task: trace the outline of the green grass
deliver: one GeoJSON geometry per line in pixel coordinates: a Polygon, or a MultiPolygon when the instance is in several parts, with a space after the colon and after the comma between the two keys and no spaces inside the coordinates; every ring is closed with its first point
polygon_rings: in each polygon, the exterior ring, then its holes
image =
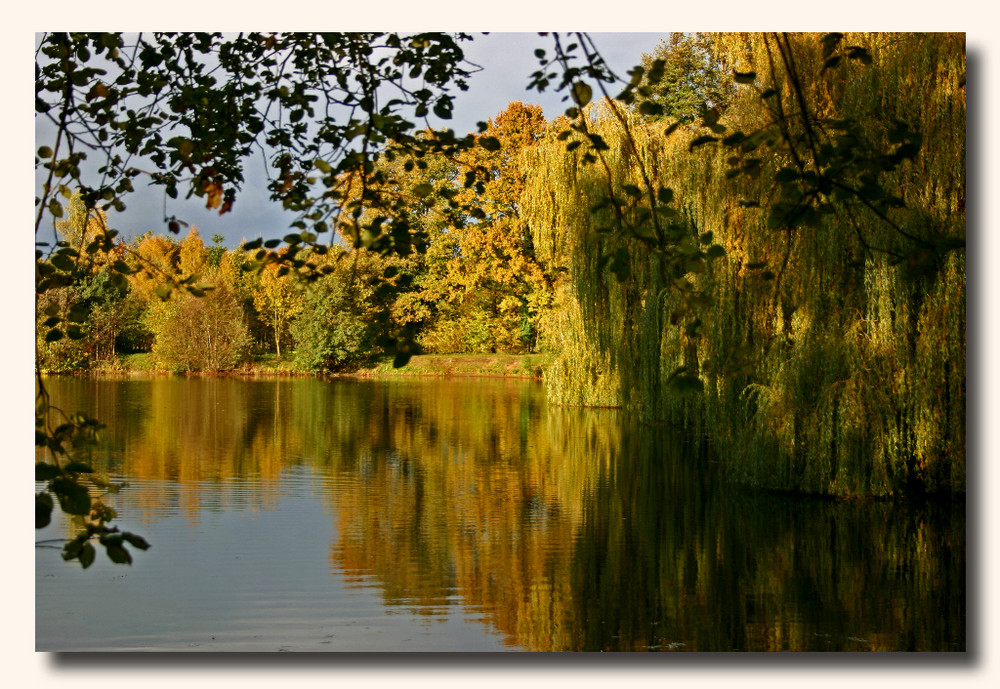
{"type": "Polygon", "coordinates": [[[484,376],[541,378],[550,360],[551,356],[544,354],[527,354],[523,355],[501,354],[435,354],[413,356],[405,367],[394,369],[392,359],[388,357],[374,365],[360,369],[356,373],[360,375],[379,376],[484,376]]]}
{"type": "MultiPolygon", "coordinates": [[[[475,376],[541,378],[551,361],[551,356],[547,354],[434,354],[413,356],[405,367],[394,369],[392,357],[385,357],[373,364],[361,368],[348,374],[375,377],[398,376],[475,376]]],[[[171,373],[157,364],[155,357],[150,352],[121,355],[92,369],[91,373],[102,375],[155,374],[162,375],[171,373]]],[[[308,374],[295,368],[292,355],[263,354],[242,365],[232,373],[259,376],[291,376],[308,374]]]]}

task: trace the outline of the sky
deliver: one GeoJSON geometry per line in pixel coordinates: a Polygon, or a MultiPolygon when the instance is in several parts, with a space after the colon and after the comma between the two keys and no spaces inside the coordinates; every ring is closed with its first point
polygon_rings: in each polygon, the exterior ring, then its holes
{"type": "MultiPolygon", "coordinates": [[[[124,199],[127,207],[123,213],[109,212],[109,225],[127,240],[145,232],[168,233],[164,217],[173,216],[197,228],[207,244],[216,233],[225,236],[225,246],[236,247],[242,240],[280,238],[288,233],[294,214],[283,211],[277,203],[271,201],[266,186],[265,163],[263,155],[258,155],[245,166],[246,183],[238,195],[232,211],[222,216],[205,208],[203,200],[194,197],[184,201],[182,192],[177,200],[166,198],[161,187],[149,187],[140,176],[134,180],[137,191],[124,199]]],[[[477,122],[488,120],[503,111],[510,102],[519,101],[542,106],[545,117],[549,120],[565,111],[569,104],[562,101],[565,92],[556,93],[553,87],[543,93],[525,90],[532,72],[538,70],[538,61],[534,54],[536,47],[551,50],[551,39],[527,32],[473,33],[474,39],[461,44],[468,60],[483,68],[470,77],[468,92],[455,91],[455,105],[452,119],[447,121],[430,118],[432,126],[451,127],[460,135],[475,130],[477,122]]],[[[598,32],[591,35],[604,58],[616,74],[624,78],[627,70],[640,62],[642,54],[652,52],[667,32],[647,33],[620,33],[598,32]]],[[[53,131],[42,118],[36,118],[36,145],[45,143],[45,130],[53,131]]]]}

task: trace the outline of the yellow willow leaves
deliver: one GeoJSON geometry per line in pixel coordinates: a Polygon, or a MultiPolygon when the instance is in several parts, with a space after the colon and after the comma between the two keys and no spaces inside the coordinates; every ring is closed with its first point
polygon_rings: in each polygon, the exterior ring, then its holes
{"type": "Polygon", "coordinates": [[[711,36],[722,59],[742,73],[756,72],[757,89],[744,85],[718,122],[728,130],[754,130],[776,118],[775,102],[794,115],[802,110],[789,81],[794,77],[817,128],[826,127],[825,118],[853,121],[865,145],[891,147],[895,119],[909,124],[924,136],[919,155],[886,174],[882,184],[906,202],[885,220],[851,197],[809,227],[777,232],[766,225],[777,168],[788,163],[779,149],[759,149],[759,175],[727,180],[734,150],[712,142],[691,150],[690,144],[708,131],[696,125],[665,132],[663,125],[627,119],[636,154],[607,106],[590,109],[591,129],[609,145],[602,165],[585,165],[552,134],[525,154],[531,170],[520,205],[542,264],[560,270],[570,292],[545,319],[561,328],[552,337],[563,346],[546,379],[551,400],[584,405],[608,399],[638,411],[645,419],[681,419],[716,440],[735,474],[753,485],[843,494],[887,494],[914,482],[929,490],[961,490],[964,483],[964,425],[956,421],[964,404],[964,250],[917,251],[906,235],[916,236],[929,245],[953,246],[964,240],[965,64],[962,36],[947,34],[846,34],[844,65],[826,69],[820,34],[721,34],[711,36]],[[684,334],[676,325],[691,304],[675,288],[669,265],[628,234],[609,209],[595,206],[608,191],[644,186],[643,169],[655,186],[674,190],[674,221],[693,236],[709,233],[726,255],[685,280],[705,291],[706,302],[695,305],[701,329],[684,334]],[[697,371],[706,392],[695,399],[670,394],[669,380],[678,370],[697,371]],[[628,279],[620,282],[597,257],[617,251],[625,257],[628,279]],[[846,58],[854,48],[866,50],[872,64],[846,58]],[[773,87],[779,95],[761,99],[760,90],[773,87]],[[607,391],[607,380],[616,380],[617,390],[607,391]]]}

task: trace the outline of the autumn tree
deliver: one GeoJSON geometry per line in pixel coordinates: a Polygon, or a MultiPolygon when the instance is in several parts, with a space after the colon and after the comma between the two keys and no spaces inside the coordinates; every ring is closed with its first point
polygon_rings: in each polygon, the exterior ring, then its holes
{"type": "Polygon", "coordinates": [[[463,224],[447,226],[433,237],[428,252],[428,273],[418,281],[424,289],[426,301],[435,305],[438,317],[422,338],[425,344],[438,351],[485,351],[518,352],[529,350],[534,346],[536,318],[547,288],[543,273],[534,258],[530,234],[519,213],[519,200],[528,171],[521,165],[521,153],[539,139],[547,126],[539,106],[514,102],[488,123],[480,138],[490,142],[458,158],[459,169],[466,180],[480,178],[484,181],[462,189],[458,198],[471,209],[463,224]]]}
{"type": "Polygon", "coordinates": [[[685,125],[691,124],[709,109],[724,110],[735,94],[734,86],[729,69],[716,46],[717,39],[713,34],[672,32],[668,38],[661,40],[652,53],[643,53],[641,65],[646,71],[644,88],[648,89],[648,97],[641,100],[642,112],[649,113],[650,119],[676,120],[685,125]]]}
{"type": "Polygon", "coordinates": [[[178,267],[182,276],[198,276],[205,272],[209,265],[209,254],[197,228],[192,226],[187,235],[180,245],[178,256],[178,267]]]}
{"type": "Polygon", "coordinates": [[[232,370],[245,360],[251,348],[251,340],[241,306],[229,288],[223,282],[201,297],[181,293],[169,301],[163,313],[163,322],[154,347],[154,353],[165,366],[174,370],[215,372],[232,370]]]}
{"type": "Polygon", "coordinates": [[[289,325],[301,309],[302,293],[292,276],[279,274],[278,265],[265,266],[259,273],[259,289],[253,293],[252,302],[260,319],[271,328],[276,355],[280,357],[282,353],[282,343],[289,339],[289,325]]]}
{"type": "Polygon", "coordinates": [[[107,232],[106,213],[100,209],[87,209],[77,191],[67,200],[68,216],[53,224],[58,243],[66,252],[39,274],[41,284],[59,274],[66,278],[64,284],[54,284],[36,294],[36,322],[37,360],[46,371],[73,371],[92,365],[113,355],[117,336],[124,319],[124,299],[128,292],[128,286],[123,276],[111,269],[113,264],[121,261],[124,252],[120,243],[105,244],[97,239],[107,232]],[[94,250],[84,251],[89,246],[94,250]]]}
{"type": "Polygon", "coordinates": [[[349,253],[335,247],[325,258],[325,266],[329,267],[327,274],[310,285],[302,296],[301,305],[289,328],[295,344],[294,355],[297,365],[306,371],[319,372],[342,370],[369,360],[382,349],[377,346],[391,329],[390,316],[391,295],[386,295],[386,284],[383,280],[385,260],[377,254],[363,249],[349,253]]]}

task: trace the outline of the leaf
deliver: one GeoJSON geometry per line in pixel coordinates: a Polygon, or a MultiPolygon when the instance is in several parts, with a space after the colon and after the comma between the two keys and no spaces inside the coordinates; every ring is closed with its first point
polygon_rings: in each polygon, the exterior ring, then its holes
{"type": "Polygon", "coordinates": [[[433,109],[435,115],[442,119],[451,119],[452,115],[453,107],[450,97],[444,96],[435,102],[433,109]]]}
{"type": "Polygon", "coordinates": [[[88,540],[88,533],[82,533],[65,543],[63,548],[62,555],[63,559],[67,561],[77,558],[83,546],[88,540]]]}
{"type": "Polygon", "coordinates": [[[141,550],[147,550],[150,548],[150,544],[141,536],[128,532],[123,532],[122,536],[124,540],[133,546],[141,550]]]}
{"type": "Polygon", "coordinates": [[[41,146],[37,151],[38,158],[47,159],[52,157],[53,153],[52,149],[47,146],[41,146]]]}
{"type": "Polygon", "coordinates": [[[865,48],[858,46],[848,46],[848,58],[860,60],[864,64],[868,65],[872,63],[872,59],[870,54],[865,48]]]}
{"type": "Polygon", "coordinates": [[[412,193],[419,198],[425,198],[430,195],[433,191],[433,186],[428,183],[423,183],[417,185],[412,188],[412,193]]]}
{"type": "Polygon", "coordinates": [[[592,88],[587,83],[580,81],[573,83],[572,91],[573,99],[580,108],[589,103],[592,97],[592,88]]]}
{"type": "Polygon", "coordinates": [[[716,137],[711,136],[707,135],[703,135],[696,138],[689,144],[689,151],[692,151],[696,148],[708,143],[717,141],[716,137]]]}
{"type": "Polygon", "coordinates": [[[844,34],[837,32],[832,32],[823,35],[821,38],[821,42],[823,45],[823,59],[829,57],[843,38],[844,34]]]}
{"type": "Polygon", "coordinates": [[[497,151],[501,149],[501,142],[495,137],[480,137],[478,141],[479,146],[488,151],[497,151]]]}
{"type": "Polygon", "coordinates": [[[105,546],[108,557],[116,564],[132,564],[132,558],[127,549],[120,545],[107,545],[105,546]]]}
{"type": "MultiPolygon", "coordinates": [[[[69,473],[93,473],[93,469],[88,465],[77,461],[73,461],[64,466],[62,471],[69,473]]],[[[36,466],[36,476],[37,474],[37,464],[36,466]]]]}
{"type": "Polygon", "coordinates": [[[68,477],[61,476],[54,479],[50,485],[58,500],[63,511],[71,514],[85,516],[90,513],[91,501],[87,488],[68,477]]]}
{"type": "Polygon", "coordinates": [[[60,474],[59,468],[55,465],[44,462],[38,462],[35,466],[35,481],[47,481],[54,478],[60,474]]]}
{"type": "Polygon", "coordinates": [[[741,84],[753,84],[756,79],[756,73],[752,71],[748,72],[741,72],[734,70],[734,78],[736,83],[741,84]]]}
{"type": "Polygon", "coordinates": [[[776,182],[784,184],[795,180],[799,178],[800,174],[795,168],[786,166],[782,168],[775,174],[774,179],[776,182]]]}
{"type": "Polygon", "coordinates": [[[77,557],[81,565],[85,569],[87,568],[95,561],[96,553],[95,549],[91,543],[87,542],[81,546],[77,557]]]}
{"type": "Polygon", "coordinates": [[[601,136],[596,134],[587,134],[588,138],[590,139],[592,148],[599,151],[608,150],[610,148],[601,136]]]}
{"type": "Polygon", "coordinates": [[[45,336],[45,342],[49,343],[58,341],[62,339],[64,335],[60,329],[55,328],[48,331],[45,336]]]}
{"type": "Polygon", "coordinates": [[[51,520],[51,515],[54,505],[52,498],[48,493],[44,492],[36,494],[36,522],[35,529],[43,528],[49,524],[51,520]]]}
{"type": "MultiPolygon", "coordinates": [[[[723,138],[721,142],[723,145],[728,147],[740,144],[746,137],[743,132],[737,131],[730,135],[723,138]]],[[[741,158],[738,155],[728,156],[726,163],[731,166],[736,166],[741,162],[741,158]]]]}
{"type": "Polygon", "coordinates": [[[651,101],[645,101],[639,104],[638,110],[641,115],[648,116],[657,116],[663,114],[663,108],[661,105],[651,101]]]}

